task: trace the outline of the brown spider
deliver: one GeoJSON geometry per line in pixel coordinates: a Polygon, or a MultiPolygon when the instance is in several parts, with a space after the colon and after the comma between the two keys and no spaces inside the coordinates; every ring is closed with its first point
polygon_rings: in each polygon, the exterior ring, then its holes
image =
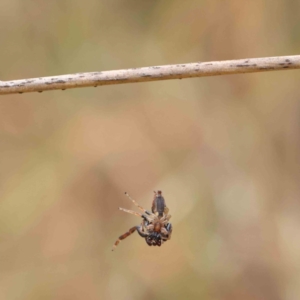
{"type": "Polygon", "coordinates": [[[169,210],[166,206],[165,201],[161,194],[161,190],[157,192],[154,192],[154,199],[152,205],[152,213],[146,210],[138,204],[135,200],[131,198],[126,191],[125,194],[140,210],[144,212],[143,214],[130,210],[119,207],[119,209],[123,211],[137,216],[143,219],[142,223],[138,226],[135,226],[129,229],[129,231],[125,233],[118,238],[113,246],[112,251],[116,248],[120,241],[124,239],[133,233],[137,230],[137,231],[141,237],[145,238],[146,243],[150,246],[160,246],[164,242],[171,239],[172,229],[172,225],[168,222],[172,215],[168,215],[169,210]]]}

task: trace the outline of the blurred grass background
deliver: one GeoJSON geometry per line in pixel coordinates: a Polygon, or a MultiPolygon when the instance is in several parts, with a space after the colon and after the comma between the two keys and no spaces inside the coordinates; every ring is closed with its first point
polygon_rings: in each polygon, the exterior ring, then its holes
{"type": "MultiPolygon", "coordinates": [[[[0,192],[1,198],[0,221],[0,299],[54,299],[58,300],[105,299],[179,299],[239,300],[276,299],[298,300],[300,296],[300,242],[298,230],[300,226],[299,182],[300,136],[299,70],[123,85],[19,95],[0,96],[0,192]],[[118,207],[136,209],[124,195],[126,190],[144,207],[150,208],[153,191],[162,189],[172,215],[173,239],[159,248],[150,248],[136,233],[123,241],[112,254],[111,248],[118,236],[140,222],[139,218],[119,212],[118,207]]],[[[5,80],[178,63],[299,54],[300,38],[300,2],[279,0],[236,1],[205,0],[139,1],[130,0],[40,1],[2,0],[0,4],[0,79],[5,80]]]]}

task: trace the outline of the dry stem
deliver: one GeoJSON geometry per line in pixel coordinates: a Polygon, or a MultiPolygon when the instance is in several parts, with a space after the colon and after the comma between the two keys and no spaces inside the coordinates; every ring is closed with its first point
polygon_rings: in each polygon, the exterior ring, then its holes
{"type": "Polygon", "coordinates": [[[59,89],[63,90],[71,88],[117,84],[139,82],[153,81],[171,79],[178,79],[221,75],[246,73],[281,70],[300,69],[300,55],[288,56],[275,57],[257,58],[208,62],[200,62],[184,64],[168,65],[147,67],[121,70],[71,74],[49,77],[44,77],[18,80],[8,81],[0,81],[0,95],[8,94],[32,92],[40,92],[50,90],[55,90],[59,89]]]}

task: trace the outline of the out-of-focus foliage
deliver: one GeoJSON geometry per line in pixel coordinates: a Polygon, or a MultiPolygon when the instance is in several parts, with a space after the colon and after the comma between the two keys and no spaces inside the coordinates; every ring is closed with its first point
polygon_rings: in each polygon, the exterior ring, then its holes
{"type": "MultiPolygon", "coordinates": [[[[300,134],[300,106],[299,71],[282,71],[260,74],[242,75],[136,84],[8,96],[0,97],[0,259],[0,299],[11,300],[19,299],[26,300],[136,299],[295,300],[300,298],[300,190],[299,186],[300,134]],[[138,218],[118,211],[119,206],[136,209],[124,195],[126,190],[144,207],[150,208],[153,192],[162,189],[170,210],[174,230],[172,239],[161,247],[151,248],[136,234],[129,237],[112,253],[110,248],[118,236],[140,222],[138,218]]],[[[299,54],[300,36],[300,2],[279,0],[238,1],[208,0],[137,1],[129,0],[42,1],[2,0],[0,4],[0,79],[5,80],[81,72],[203,61],[299,54]]]]}

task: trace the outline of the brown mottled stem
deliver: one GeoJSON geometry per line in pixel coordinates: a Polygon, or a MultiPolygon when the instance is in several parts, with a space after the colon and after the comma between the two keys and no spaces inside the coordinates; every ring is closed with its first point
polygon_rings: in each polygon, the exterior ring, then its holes
{"type": "Polygon", "coordinates": [[[63,90],[73,88],[108,85],[126,83],[154,81],[172,79],[180,79],[189,78],[233,74],[248,73],[281,70],[300,69],[300,54],[293,56],[288,56],[244,59],[208,62],[200,62],[184,64],[168,65],[147,67],[121,70],[71,74],[67,75],[62,75],[50,77],[43,77],[26,79],[9,81],[0,81],[0,95],[8,94],[34,92],[40,92],[50,90],[63,90]]]}

